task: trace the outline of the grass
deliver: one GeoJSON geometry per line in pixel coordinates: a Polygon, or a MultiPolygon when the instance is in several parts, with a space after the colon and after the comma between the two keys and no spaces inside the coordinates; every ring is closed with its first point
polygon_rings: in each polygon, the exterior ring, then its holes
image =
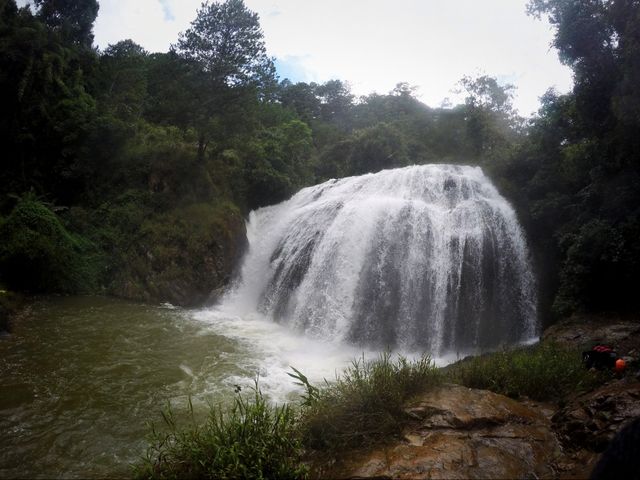
{"type": "Polygon", "coordinates": [[[559,401],[574,393],[590,389],[603,381],[603,375],[590,372],[583,365],[580,352],[550,342],[537,345],[483,355],[466,359],[450,366],[446,370],[446,375],[450,381],[472,388],[485,389],[514,398],[525,397],[542,401],[559,401]]]}
{"type": "Polygon", "coordinates": [[[318,389],[310,385],[303,376],[295,375],[308,389],[298,427],[303,444],[309,449],[327,452],[363,447],[399,435],[409,419],[404,410],[405,402],[415,395],[439,383],[442,376],[428,355],[412,362],[401,356],[394,361],[389,353],[385,353],[374,361],[367,361],[363,358],[354,362],[333,383],[325,382],[324,386],[318,389]]]}
{"type": "Polygon", "coordinates": [[[135,468],[135,477],[142,479],[300,479],[307,478],[307,469],[301,461],[302,449],[295,430],[295,413],[289,405],[271,406],[263,396],[256,383],[254,399],[247,399],[238,394],[232,407],[226,411],[212,406],[205,424],[200,426],[194,422],[185,428],[179,427],[170,408],[162,414],[167,431],[162,433],[153,428],[150,447],[143,462],[135,468]]]}
{"type": "Polygon", "coordinates": [[[513,397],[527,397],[537,400],[562,400],[572,393],[593,388],[604,379],[603,375],[587,371],[582,364],[580,352],[549,343],[498,352],[464,360],[443,369],[437,369],[428,355],[412,361],[400,356],[396,358],[387,353],[372,361],[356,360],[334,381],[315,386],[297,369],[290,374],[306,391],[297,414],[290,406],[270,406],[260,392],[256,383],[255,396],[251,401],[237,394],[230,412],[212,408],[205,424],[199,427],[194,421],[184,429],[179,429],[171,410],[163,414],[168,431],[163,434],[154,429],[146,460],[135,469],[137,478],[279,478],[283,479],[306,478],[309,473],[302,458],[333,458],[350,450],[369,447],[397,438],[412,419],[403,411],[408,400],[446,380],[474,388],[486,389],[513,397]]]}
{"type": "Polygon", "coordinates": [[[232,409],[225,411],[213,406],[204,425],[197,425],[193,417],[189,425],[179,427],[170,408],[163,413],[165,428],[163,432],[153,429],[147,454],[141,463],[134,467],[136,477],[141,479],[198,478],[233,479],[299,479],[308,477],[308,469],[301,459],[312,449],[326,455],[375,443],[400,433],[409,418],[403,411],[405,402],[414,395],[440,382],[441,374],[427,355],[412,362],[401,356],[394,360],[387,352],[374,361],[357,360],[333,383],[326,382],[320,389],[311,385],[302,373],[294,369],[292,376],[308,390],[298,416],[290,405],[270,406],[261,393],[256,382],[254,399],[249,400],[237,394],[232,409]]]}

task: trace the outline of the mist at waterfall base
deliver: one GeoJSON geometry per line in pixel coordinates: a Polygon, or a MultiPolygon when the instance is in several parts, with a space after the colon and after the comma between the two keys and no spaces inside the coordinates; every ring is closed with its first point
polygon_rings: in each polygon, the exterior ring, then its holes
{"type": "Polygon", "coordinates": [[[197,313],[196,318],[224,327],[226,334],[257,338],[263,335],[269,340],[260,343],[274,363],[289,363],[315,378],[346,362],[346,357],[375,357],[377,352],[390,349],[413,357],[427,351],[442,365],[465,355],[533,341],[537,338],[535,283],[525,240],[514,211],[479,168],[454,165],[422,165],[330,181],[304,189],[286,202],[252,212],[248,224],[249,250],[244,259],[236,283],[217,307],[197,313]]]}

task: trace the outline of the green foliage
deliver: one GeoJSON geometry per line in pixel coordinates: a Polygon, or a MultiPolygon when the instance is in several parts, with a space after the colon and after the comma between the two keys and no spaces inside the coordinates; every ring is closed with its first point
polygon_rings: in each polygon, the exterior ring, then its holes
{"type": "Polygon", "coordinates": [[[77,186],[77,157],[82,148],[84,136],[95,112],[95,100],[86,92],[85,81],[80,64],[89,64],[93,54],[67,44],[63,38],[53,33],[26,9],[17,10],[12,0],[13,7],[4,7],[0,12],[0,102],[3,106],[0,122],[0,139],[5,157],[12,160],[4,162],[0,175],[0,183],[6,192],[22,192],[34,187],[38,193],[58,192],[57,200],[72,198],[77,186]]]}
{"type": "Polygon", "coordinates": [[[640,93],[630,85],[640,79],[640,39],[637,28],[640,11],[636,2],[619,1],[613,2],[592,1],[530,0],[529,12],[536,16],[547,16],[556,29],[554,42],[562,59],[574,71],[574,87],[571,93],[562,96],[550,91],[542,97],[542,107],[529,126],[525,140],[512,156],[495,173],[503,178],[527,224],[539,267],[543,314],[553,309],[557,317],[578,311],[635,311],[640,305],[640,301],[630,286],[638,282],[637,269],[639,251],[633,238],[640,229],[640,162],[640,108],[640,93]]]}
{"type": "Polygon", "coordinates": [[[301,463],[302,451],[301,444],[296,435],[294,410],[289,406],[270,406],[259,390],[256,382],[254,399],[249,400],[238,394],[231,409],[227,411],[211,406],[208,418],[204,425],[197,425],[194,421],[185,429],[179,427],[170,408],[162,414],[168,431],[164,434],[154,429],[149,449],[144,463],[136,467],[136,478],[190,479],[302,479],[307,477],[307,468],[301,463]]]}
{"type": "Polygon", "coordinates": [[[258,15],[247,8],[242,0],[227,0],[223,2],[203,3],[189,29],[181,34],[177,44],[172,47],[188,67],[189,77],[195,80],[189,86],[195,98],[191,105],[194,111],[192,125],[199,133],[199,159],[203,160],[210,138],[215,137],[216,121],[220,123],[220,116],[227,116],[231,110],[236,110],[245,102],[255,102],[257,91],[266,96],[274,85],[275,68],[271,59],[267,56],[262,31],[259,24],[258,15]]]}
{"type": "Polygon", "coordinates": [[[279,172],[266,160],[260,159],[252,163],[249,168],[248,175],[248,192],[247,196],[248,204],[251,208],[257,208],[261,206],[277,203],[284,200],[292,194],[294,190],[290,179],[285,175],[279,172]]]}
{"type": "Polygon", "coordinates": [[[640,260],[640,248],[637,243],[639,230],[638,223],[615,226],[608,222],[600,220],[593,220],[581,226],[577,234],[568,234],[561,239],[561,245],[566,247],[565,261],[562,267],[558,294],[554,303],[554,309],[562,316],[577,310],[597,311],[625,303],[635,295],[634,286],[638,284],[638,271],[640,260]]]}
{"type": "Polygon", "coordinates": [[[103,260],[92,243],[81,237],[68,232],[55,214],[32,194],[25,194],[18,202],[8,217],[0,226],[0,270],[3,280],[10,288],[39,291],[72,292],[81,292],[92,291],[96,287],[101,270],[103,260]]]}
{"type": "Polygon", "coordinates": [[[350,172],[357,175],[369,172],[375,172],[384,169],[407,165],[409,161],[406,149],[406,141],[398,129],[385,123],[381,123],[377,125],[358,132],[354,135],[351,153],[347,161],[350,172]]]}
{"type": "MultiPolygon", "coordinates": [[[[529,14],[548,17],[555,30],[554,44],[564,62],[574,70],[575,87],[569,94],[545,93],[539,113],[526,124],[512,109],[513,88],[489,76],[463,77],[459,85],[466,93],[465,104],[433,109],[419,101],[414,88],[403,82],[386,94],[373,94],[356,99],[346,82],[334,79],[323,83],[275,83],[273,61],[268,57],[258,17],[240,0],[205,2],[170,52],[149,54],[131,40],[119,41],[100,52],[92,47],[92,28],[99,7],[96,0],[36,0],[35,9],[19,8],[14,0],[0,1],[0,140],[6,160],[0,169],[0,189],[5,193],[32,191],[69,208],[61,217],[71,239],[89,238],[110,259],[108,271],[87,275],[105,286],[136,271],[133,292],[144,292],[143,279],[150,268],[163,279],[176,278],[176,269],[195,267],[179,255],[189,240],[174,232],[183,227],[177,213],[190,206],[207,218],[231,216],[205,213],[203,206],[231,204],[241,212],[285,200],[302,187],[324,180],[417,163],[438,162],[480,164],[516,206],[535,256],[540,288],[540,310],[548,323],[552,306],[556,316],[580,310],[636,310],[640,301],[633,289],[639,279],[640,159],[640,9],[634,1],[601,1],[529,0],[529,14]],[[159,241],[158,252],[152,253],[151,241],[159,241]]],[[[37,288],[25,276],[13,283],[40,290],[51,284],[36,275],[37,288]]],[[[0,214],[8,216],[14,203],[4,198],[0,200],[0,214]]],[[[76,291],[78,285],[61,286],[57,280],[56,290],[76,291]]],[[[11,228],[23,228],[13,221],[4,230],[11,228]]],[[[190,255],[203,253],[191,245],[190,255]]],[[[212,243],[199,234],[192,237],[212,243]]]]}
{"type": "Polygon", "coordinates": [[[313,83],[309,84],[302,82],[294,84],[286,79],[279,85],[279,99],[285,107],[294,111],[302,121],[309,123],[320,117],[320,110],[321,100],[316,94],[317,84],[313,83]]]}
{"type": "Polygon", "coordinates": [[[109,246],[112,258],[109,291],[128,298],[159,299],[181,304],[197,304],[203,302],[211,291],[228,281],[233,266],[242,250],[243,244],[237,240],[244,228],[243,219],[235,206],[227,201],[216,204],[204,203],[190,204],[159,213],[148,212],[145,216],[143,207],[135,196],[128,201],[103,210],[106,220],[97,233],[103,237],[102,243],[109,246]]]}
{"type": "Polygon", "coordinates": [[[35,4],[38,8],[38,17],[49,27],[53,30],[59,33],[72,44],[86,48],[91,48],[93,41],[93,24],[97,16],[99,8],[97,0],[35,0],[35,4]]]}
{"type": "Polygon", "coordinates": [[[297,190],[313,181],[313,174],[310,167],[310,156],[312,148],[311,130],[306,124],[298,120],[293,120],[261,131],[258,137],[250,146],[249,155],[251,159],[248,163],[246,172],[247,180],[247,198],[249,207],[254,208],[279,202],[289,197],[297,190]]]}
{"type": "Polygon", "coordinates": [[[401,356],[394,360],[389,353],[384,353],[376,361],[357,360],[338,377],[335,382],[327,383],[319,389],[309,385],[305,378],[297,372],[295,376],[307,389],[306,403],[300,422],[300,429],[304,445],[309,448],[326,452],[357,448],[385,440],[390,437],[399,435],[409,419],[404,410],[405,402],[415,395],[439,383],[442,377],[428,355],[412,362],[401,356]]]}
{"type": "Polygon", "coordinates": [[[101,55],[99,68],[100,74],[98,79],[100,83],[98,88],[101,94],[99,98],[102,109],[113,113],[117,118],[134,120],[140,117],[144,109],[147,98],[147,52],[140,46],[130,40],[123,40],[113,45],[109,45],[101,55]]]}
{"type": "Polygon", "coordinates": [[[470,388],[485,389],[515,398],[524,397],[542,401],[551,400],[560,400],[571,394],[590,389],[603,380],[585,368],[579,351],[550,343],[545,343],[534,346],[502,351],[465,359],[447,368],[446,374],[447,378],[470,388]]]}
{"type": "Polygon", "coordinates": [[[181,34],[178,42],[175,47],[178,53],[188,61],[196,63],[208,79],[208,85],[214,87],[240,85],[253,82],[269,81],[273,73],[273,65],[271,60],[266,54],[266,49],[257,14],[247,9],[242,0],[228,0],[224,2],[203,3],[189,29],[181,34]]]}
{"type": "Polygon", "coordinates": [[[304,388],[307,394],[302,395],[302,405],[306,407],[311,407],[319,400],[319,396],[320,390],[309,382],[308,378],[301,372],[294,367],[290,367],[293,371],[293,373],[288,373],[286,374],[297,381],[293,383],[304,388]]]}

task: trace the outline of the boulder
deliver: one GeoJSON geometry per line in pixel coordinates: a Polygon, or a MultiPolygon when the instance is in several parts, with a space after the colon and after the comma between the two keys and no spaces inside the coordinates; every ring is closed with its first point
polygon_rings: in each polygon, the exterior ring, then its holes
{"type": "Polygon", "coordinates": [[[488,391],[471,389],[455,385],[445,385],[420,396],[405,411],[412,419],[410,426],[406,428],[402,439],[371,450],[346,454],[325,469],[314,473],[323,478],[388,478],[401,479],[442,478],[525,478],[556,477],[558,471],[572,469],[571,460],[564,456],[560,444],[551,429],[550,416],[552,411],[544,405],[530,403],[526,404],[488,391]]]}
{"type": "Polygon", "coordinates": [[[586,349],[590,349],[594,344],[601,343],[608,344],[614,347],[619,355],[637,357],[637,353],[640,352],[640,320],[634,316],[625,317],[609,316],[594,316],[580,315],[564,320],[546,329],[541,340],[547,342],[551,341],[565,346],[586,349]]]}
{"type": "Polygon", "coordinates": [[[580,396],[570,402],[553,416],[552,420],[554,429],[563,445],[568,449],[576,449],[585,448],[599,453],[604,450],[618,431],[626,424],[636,418],[640,417],[640,382],[631,377],[621,380],[613,381],[593,391],[580,396]]]}

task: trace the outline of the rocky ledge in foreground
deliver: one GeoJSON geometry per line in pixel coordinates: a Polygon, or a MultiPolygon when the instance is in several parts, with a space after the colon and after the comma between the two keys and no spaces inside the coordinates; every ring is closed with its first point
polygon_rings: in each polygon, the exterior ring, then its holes
{"type": "Polygon", "coordinates": [[[609,444],[617,432],[632,419],[640,418],[640,382],[632,378],[611,382],[591,392],[578,396],[557,412],[552,419],[553,427],[564,447],[568,450],[585,449],[601,453],[609,444]]]}
{"type": "Polygon", "coordinates": [[[471,389],[456,385],[444,385],[420,397],[405,410],[415,421],[404,431],[404,438],[398,443],[377,448],[371,451],[359,452],[339,460],[329,470],[318,472],[320,477],[341,478],[382,478],[405,479],[430,478],[547,478],[556,476],[559,466],[567,463],[559,443],[551,428],[550,416],[553,412],[547,406],[536,404],[525,404],[488,391],[471,389]]]}
{"type": "Polygon", "coordinates": [[[313,474],[318,478],[432,479],[479,478],[554,478],[559,479],[588,478],[601,452],[608,446],[615,434],[635,418],[640,418],[640,383],[637,359],[640,353],[640,324],[637,319],[575,317],[548,329],[541,340],[580,349],[588,349],[595,343],[603,342],[614,346],[619,355],[628,359],[628,370],[623,378],[612,380],[594,390],[564,399],[560,406],[526,401],[517,401],[489,391],[472,389],[456,385],[445,385],[423,394],[407,407],[406,412],[412,419],[402,438],[371,449],[345,453],[331,463],[325,462],[313,466],[313,474]]]}
{"type": "Polygon", "coordinates": [[[591,392],[576,397],[559,411],[551,405],[528,401],[521,402],[488,391],[472,389],[456,385],[444,385],[421,395],[404,410],[413,420],[400,440],[367,450],[346,453],[331,463],[320,463],[312,468],[313,476],[318,478],[381,479],[473,479],[588,478],[600,454],[618,430],[640,415],[640,382],[633,378],[613,381],[591,392]]]}

